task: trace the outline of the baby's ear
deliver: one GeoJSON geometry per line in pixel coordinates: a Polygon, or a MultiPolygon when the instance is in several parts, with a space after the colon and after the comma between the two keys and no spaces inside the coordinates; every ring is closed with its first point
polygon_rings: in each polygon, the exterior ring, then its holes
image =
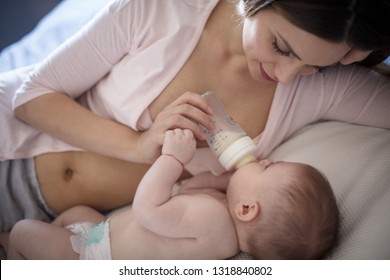
{"type": "Polygon", "coordinates": [[[260,211],[260,205],[256,202],[239,202],[235,207],[234,212],[238,220],[242,221],[243,222],[249,222],[253,220],[259,215],[260,211]]]}

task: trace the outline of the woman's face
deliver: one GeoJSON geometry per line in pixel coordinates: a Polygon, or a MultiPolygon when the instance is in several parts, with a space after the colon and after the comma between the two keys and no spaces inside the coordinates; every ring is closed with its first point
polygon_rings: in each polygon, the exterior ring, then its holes
{"type": "Polygon", "coordinates": [[[243,31],[243,46],[248,60],[248,64],[251,75],[256,80],[269,83],[276,82],[286,84],[292,81],[295,76],[300,75],[309,75],[314,73],[324,67],[338,63],[352,50],[346,43],[332,43],[309,33],[295,26],[289,22],[273,8],[267,8],[260,11],[251,19],[245,19],[243,31]]]}

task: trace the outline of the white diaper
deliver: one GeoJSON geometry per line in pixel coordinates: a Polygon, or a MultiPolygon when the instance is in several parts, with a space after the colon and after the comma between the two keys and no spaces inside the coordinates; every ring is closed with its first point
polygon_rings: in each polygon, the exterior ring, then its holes
{"type": "Polygon", "coordinates": [[[65,228],[75,233],[70,238],[73,250],[80,255],[80,260],[112,260],[111,252],[109,232],[109,218],[108,220],[99,224],[95,224],[90,222],[83,222],[72,224],[65,228]]]}

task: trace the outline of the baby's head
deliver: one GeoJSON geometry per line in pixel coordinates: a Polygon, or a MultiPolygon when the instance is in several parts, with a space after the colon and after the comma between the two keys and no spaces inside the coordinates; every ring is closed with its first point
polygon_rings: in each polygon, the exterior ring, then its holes
{"type": "Polygon", "coordinates": [[[316,169],[306,164],[287,162],[281,162],[273,163],[267,160],[248,164],[233,173],[227,192],[229,209],[236,227],[241,250],[247,252],[257,259],[318,259],[324,257],[336,243],[339,221],[338,210],[334,194],[327,179],[316,169]]]}

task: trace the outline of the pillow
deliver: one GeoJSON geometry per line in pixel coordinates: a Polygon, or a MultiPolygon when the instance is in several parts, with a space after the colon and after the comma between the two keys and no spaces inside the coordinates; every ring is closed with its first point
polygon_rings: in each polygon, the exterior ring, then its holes
{"type": "Polygon", "coordinates": [[[274,150],[269,158],[275,160],[296,161],[309,164],[319,169],[328,177],[337,199],[341,216],[341,222],[339,243],[328,259],[390,259],[390,130],[349,124],[337,122],[324,122],[307,126],[296,133],[287,141],[274,150]]]}

